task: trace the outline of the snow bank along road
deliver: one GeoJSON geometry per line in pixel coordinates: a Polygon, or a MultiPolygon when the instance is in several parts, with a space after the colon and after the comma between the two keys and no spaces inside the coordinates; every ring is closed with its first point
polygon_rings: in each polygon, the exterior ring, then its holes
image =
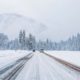
{"type": "Polygon", "coordinates": [[[76,65],[66,61],[56,57],[51,55],[47,53],[43,53],[46,55],[52,58],[66,66],[75,70],[79,72],[80,72],[80,67],[76,65]]]}
{"type": "Polygon", "coordinates": [[[34,55],[26,64],[22,71],[21,72],[17,77],[15,80],[80,80],[80,71],[77,70],[73,68],[68,65],[67,66],[63,63],[60,62],[62,61],[56,60],[56,59],[51,57],[50,55],[46,55],[44,52],[44,54],[39,52],[36,52],[32,54],[34,54],[34,55]]]}
{"type": "Polygon", "coordinates": [[[1,70],[0,71],[0,80],[15,80],[15,79],[19,73],[23,68],[26,62],[33,56],[32,53],[29,53],[29,54],[19,59],[13,63],[9,65],[1,70]]]}

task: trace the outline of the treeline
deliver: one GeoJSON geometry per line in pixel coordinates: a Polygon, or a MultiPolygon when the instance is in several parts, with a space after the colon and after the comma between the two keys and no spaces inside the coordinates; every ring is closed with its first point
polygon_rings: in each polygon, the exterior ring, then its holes
{"type": "Polygon", "coordinates": [[[17,38],[13,40],[9,40],[8,36],[3,34],[4,33],[0,33],[0,49],[3,50],[9,49],[12,50],[19,50],[17,49],[26,50],[31,50],[35,49],[38,50],[42,49],[47,50],[69,50],[76,51],[80,51],[80,35],[78,32],[77,36],[73,36],[67,40],[65,41],[61,41],[57,43],[58,42],[52,42],[52,41],[48,39],[45,41],[39,40],[38,42],[35,37],[36,36],[34,36],[31,34],[30,33],[27,37],[26,34],[25,30],[21,30],[19,33],[19,34],[18,38],[17,38]]]}

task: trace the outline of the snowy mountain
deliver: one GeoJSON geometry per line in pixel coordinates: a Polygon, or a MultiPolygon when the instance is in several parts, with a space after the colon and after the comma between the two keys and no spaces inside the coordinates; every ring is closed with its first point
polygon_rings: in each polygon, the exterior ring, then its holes
{"type": "Polygon", "coordinates": [[[23,31],[23,29],[26,30],[26,31],[27,36],[30,32],[31,33],[37,37],[39,38],[41,35],[39,34],[41,34],[45,31],[46,27],[46,26],[40,23],[35,21],[35,20],[28,18],[27,17],[15,14],[3,14],[1,15],[0,16],[0,33],[3,33],[9,36],[10,39],[13,39],[18,36],[19,31],[22,29],[23,31]]]}

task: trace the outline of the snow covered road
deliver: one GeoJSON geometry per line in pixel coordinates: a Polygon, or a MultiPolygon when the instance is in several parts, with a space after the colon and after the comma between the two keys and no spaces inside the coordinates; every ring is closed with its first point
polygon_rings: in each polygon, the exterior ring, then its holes
{"type": "Polygon", "coordinates": [[[34,55],[26,64],[24,68],[21,72],[16,79],[17,80],[80,80],[80,73],[68,67],[67,67],[53,59],[46,55],[42,53],[38,52],[34,53],[34,55]]]}
{"type": "Polygon", "coordinates": [[[19,59],[15,62],[15,65],[14,63],[6,67],[0,71],[0,80],[15,80],[16,77],[20,72],[23,68],[25,64],[33,55],[34,54],[30,53],[29,54],[19,59]]]}

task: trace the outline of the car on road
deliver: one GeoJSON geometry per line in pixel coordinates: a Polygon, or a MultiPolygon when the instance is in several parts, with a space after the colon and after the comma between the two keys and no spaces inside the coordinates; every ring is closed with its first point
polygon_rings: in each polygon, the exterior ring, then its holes
{"type": "Polygon", "coordinates": [[[37,50],[33,49],[33,53],[34,52],[37,50]]]}
{"type": "Polygon", "coordinates": [[[43,53],[44,51],[44,49],[40,49],[40,52],[43,53]]]}

